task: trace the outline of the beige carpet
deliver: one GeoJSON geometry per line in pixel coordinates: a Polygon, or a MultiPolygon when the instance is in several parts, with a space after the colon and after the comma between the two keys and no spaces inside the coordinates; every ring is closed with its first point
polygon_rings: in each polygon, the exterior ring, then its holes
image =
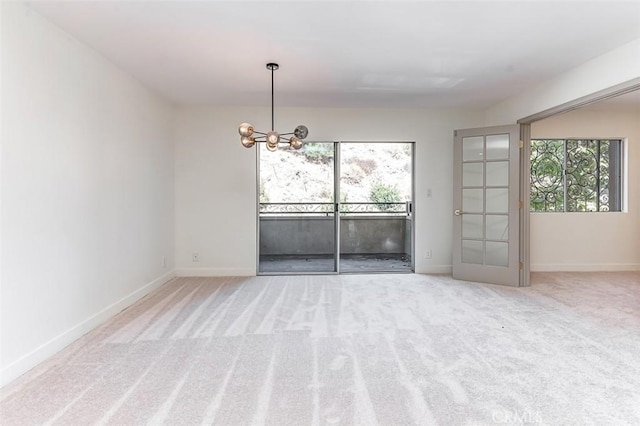
{"type": "Polygon", "coordinates": [[[640,273],[534,274],[533,286],[522,289],[458,282],[444,276],[400,275],[226,278],[180,278],[169,283],[0,391],[1,425],[65,424],[166,425],[216,424],[225,425],[351,425],[468,425],[487,424],[640,425],[640,273]]]}

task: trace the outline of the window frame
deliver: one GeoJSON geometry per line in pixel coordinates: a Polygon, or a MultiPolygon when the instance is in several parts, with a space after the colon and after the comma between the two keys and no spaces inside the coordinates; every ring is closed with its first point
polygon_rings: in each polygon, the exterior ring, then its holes
{"type": "MultiPolygon", "coordinates": [[[[529,191],[533,193],[535,176],[541,176],[533,172],[533,166],[536,162],[534,156],[534,145],[538,142],[562,142],[561,175],[562,209],[548,210],[548,205],[543,205],[544,209],[536,210],[533,205],[534,197],[529,198],[529,213],[617,213],[626,212],[627,206],[627,166],[626,162],[627,152],[627,139],[623,137],[530,137],[531,149],[529,156],[529,191]],[[577,198],[570,199],[568,179],[568,144],[573,142],[584,143],[597,142],[596,171],[597,176],[596,191],[596,210],[568,210],[572,199],[574,203],[577,198]],[[601,162],[603,157],[600,150],[602,142],[615,142],[617,146],[614,162],[611,158],[611,148],[607,165],[609,182],[613,181],[617,183],[613,198],[613,209],[610,205],[608,210],[600,210],[600,178],[601,162]],[[611,179],[613,175],[617,175],[615,180],[611,179]]],[[[613,195],[609,194],[610,201],[613,195]]]]}

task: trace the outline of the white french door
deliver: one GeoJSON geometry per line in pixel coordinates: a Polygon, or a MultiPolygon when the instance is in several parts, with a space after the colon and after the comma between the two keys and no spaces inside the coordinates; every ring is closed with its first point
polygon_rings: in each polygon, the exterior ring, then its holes
{"type": "Polygon", "coordinates": [[[453,278],[462,280],[514,286],[520,286],[520,261],[519,257],[520,219],[519,185],[520,151],[519,125],[484,128],[456,130],[454,134],[454,155],[453,258],[453,278]]]}

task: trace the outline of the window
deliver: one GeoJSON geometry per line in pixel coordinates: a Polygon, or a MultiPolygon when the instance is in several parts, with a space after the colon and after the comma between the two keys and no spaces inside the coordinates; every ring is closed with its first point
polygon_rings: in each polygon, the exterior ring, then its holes
{"type": "Polygon", "coordinates": [[[576,139],[531,139],[531,189],[530,208],[532,212],[594,212],[621,211],[621,186],[622,140],[576,139]]]}

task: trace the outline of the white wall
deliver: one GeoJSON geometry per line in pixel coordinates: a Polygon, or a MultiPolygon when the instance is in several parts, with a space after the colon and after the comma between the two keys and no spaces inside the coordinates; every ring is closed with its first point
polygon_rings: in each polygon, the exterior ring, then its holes
{"type": "Polygon", "coordinates": [[[585,109],[574,111],[537,122],[532,124],[532,138],[556,138],[571,137],[600,138],[623,137],[627,138],[628,181],[627,190],[628,212],[592,213],[531,213],[531,270],[578,271],[601,270],[640,270],[640,108],[624,112],[585,109]]]}
{"type": "MultiPolygon", "coordinates": [[[[251,122],[258,129],[267,129],[270,125],[270,108],[228,108],[182,107],[177,110],[175,155],[176,213],[176,266],[178,275],[252,275],[256,273],[256,150],[241,147],[236,127],[243,121],[251,122]],[[199,252],[200,262],[192,262],[192,252],[199,252]]],[[[416,141],[416,272],[451,272],[452,198],[452,177],[453,129],[479,126],[485,116],[473,111],[348,109],[290,108],[276,108],[276,129],[292,129],[299,124],[306,124],[310,130],[308,141],[416,141]],[[433,259],[424,259],[426,250],[433,250],[433,259]],[[432,198],[426,196],[428,187],[432,189],[432,198]]]]}
{"type": "Polygon", "coordinates": [[[486,111],[486,125],[512,124],[522,118],[574,100],[634,79],[640,79],[640,39],[637,39],[570,70],[535,87],[523,88],[522,94],[515,96],[496,105],[486,111]]]}
{"type": "Polygon", "coordinates": [[[173,184],[172,107],[145,89],[133,79],[20,3],[2,2],[2,221],[1,380],[6,383],[63,347],[171,276],[173,251],[173,184]]]}

